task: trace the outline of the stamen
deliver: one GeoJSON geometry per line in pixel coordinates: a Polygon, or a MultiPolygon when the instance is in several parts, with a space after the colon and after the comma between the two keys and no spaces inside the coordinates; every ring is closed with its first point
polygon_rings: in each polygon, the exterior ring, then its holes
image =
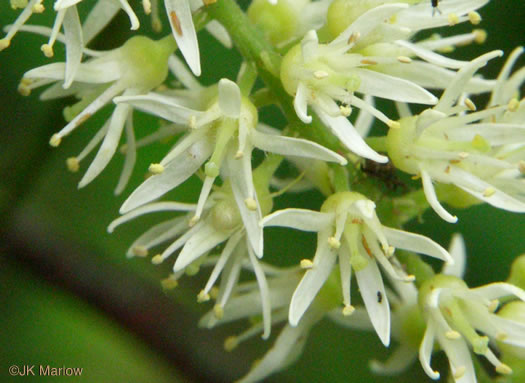
{"type": "Polygon", "coordinates": [[[472,11],[468,13],[468,15],[469,21],[474,25],[478,25],[481,21],[481,17],[479,13],[475,11],[472,11]]]}
{"type": "Polygon", "coordinates": [[[512,98],[509,102],[507,106],[507,109],[511,112],[515,112],[518,110],[520,102],[519,104],[519,102],[516,98],[512,98]]]}
{"type": "Polygon", "coordinates": [[[349,117],[351,115],[352,109],[350,106],[346,105],[341,105],[339,108],[341,112],[341,114],[345,117],[349,117]]]}
{"type": "Polygon", "coordinates": [[[246,198],[245,201],[244,201],[247,208],[252,211],[256,211],[257,209],[257,204],[256,200],[250,197],[248,198],[246,198]]]}
{"type": "Polygon", "coordinates": [[[166,278],[161,281],[161,285],[164,290],[171,290],[175,289],[178,285],[178,281],[172,277],[171,276],[167,278],[166,278]]]}
{"type": "Polygon", "coordinates": [[[392,129],[400,129],[401,126],[399,122],[391,120],[390,119],[387,123],[387,126],[392,129]]]}
{"type": "Polygon", "coordinates": [[[164,257],[163,259],[162,254],[158,254],[154,256],[151,261],[153,263],[151,264],[157,265],[161,264],[164,260],[164,257]]]}
{"type": "Polygon", "coordinates": [[[201,290],[197,296],[197,302],[200,303],[205,302],[210,300],[210,295],[203,290],[201,290]]]}
{"type": "Polygon", "coordinates": [[[511,367],[503,363],[502,363],[497,366],[496,367],[496,371],[501,374],[506,375],[512,374],[512,370],[511,367]]]}
{"type": "Polygon", "coordinates": [[[459,380],[462,376],[463,377],[466,371],[466,367],[464,366],[460,366],[456,368],[456,370],[453,375],[455,380],[459,380]]]}
{"type": "Polygon", "coordinates": [[[495,338],[500,341],[503,341],[507,339],[508,338],[508,334],[504,332],[498,332],[497,334],[496,332],[495,338]]]}
{"type": "Polygon", "coordinates": [[[455,340],[461,338],[461,334],[458,332],[454,330],[450,330],[445,333],[445,335],[446,337],[451,340],[455,340]]]}
{"type": "Polygon", "coordinates": [[[525,161],[521,160],[518,163],[518,168],[521,174],[525,174],[525,161]]]}
{"type": "Polygon", "coordinates": [[[171,11],[170,16],[173,26],[176,32],[179,36],[182,36],[183,34],[180,22],[177,16],[175,11],[171,11]]]}
{"type": "Polygon", "coordinates": [[[193,227],[200,219],[200,216],[194,215],[189,221],[188,223],[189,227],[193,227]]]}
{"type": "Polygon", "coordinates": [[[323,79],[328,77],[329,75],[326,71],[318,70],[313,73],[313,74],[316,79],[323,79]]]}
{"type": "Polygon", "coordinates": [[[460,20],[457,14],[453,13],[452,13],[447,16],[449,26],[453,26],[458,24],[460,20]]]}
{"type": "Polygon", "coordinates": [[[493,313],[496,311],[499,305],[499,300],[495,299],[493,300],[492,300],[488,306],[488,310],[493,313]]]}
{"type": "Polygon", "coordinates": [[[462,159],[465,159],[471,154],[467,152],[461,152],[457,154],[459,155],[458,156],[462,159]]]}
{"type": "Polygon", "coordinates": [[[496,190],[493,188],[491,187],[489,187],[485,189],[483,193],[483,196],[487,197],[491,197],[492,196],[496,193],[496,190]]]}
{"type": "Polygon", "coordinates": [[[465,98],[464,103],[467,107],[468,108],[472,111],[476,111],[477,109],[477,108],[473,101],[469,98],[465,98]]]}
{"type": "Polygon", "coordinates": [[[139,246],[134,246],[131,250],[134,256],[145,257],[147,256],[149,252],[147,248],[144,246],[143,246],[137,245],[139,246]]]}
{"type": "Polygon", "coordinates": [[[301,269],[306,269],[304,270],[312,269],[313,267],[313,262],[311,260],[307,259],[304,259],[300,261],[300,265],[301,269]]]}
{"type": "Polygon", "coordinates": [[[230,352],[234,350],[238,345],[239,344],[238,339],[236,336],[231,336],[225,339],[224,346],[225,351],[230,352]]]}
{"type": "Polygon", "coordinates": [[[149,0],[144,0],[142,1],[143,5],[143,8],[146,15],[148,15],[150,14],[152,10],[151,1],[149,0]]]}
{"type": "Polygon", "coordinates": [[[66,160],[66,164],[69,171],[73,173],[78,172],[79,168],[79,161],[77,157],[71,157],[66,160]]]}
{"type": "Polygon", "coordinates": [[[345,306],[342,311],[342,314],[345,316],[349,316],[353,314],[355,310],[355,307],[351,305],[345,305],[345,306]]]}
{"type": "Polygon", "coordinates": [[[400,63],[405,63],[407,64],[412,63],[412,59],[406,56],[398,56],[397,59],[400,63]]]}
{"type": "Polygon", "coordinates": [[[197,126],[197,120],[195,115],[191,115],[193,116],[190,116],[188,121],[188,125],[191,129],[195,129],[197,126]]]}
{"type": "Polygon", "coordinates": [[[215,317],[218,319],[222,319],[224,315],[224,311],[223,307],[219,304],[216,304],[213,309],[215,317]]]}
{"type": "Polygon", "coordinates": [[[328,238],[328,242],[329,246],[333,249],[339,249],[341,245],[341,242],[334,236],[332,236],[328,238]]]}
{"type": "Polygon", "coordinates": [[[53,134],[49,142],[49,144],[53,147],[58,147],[60,144],[62,139],[60,135],[57,134],[53,134]]]}
{"type": "Polygon", "coordinates": [[[163,173],[165,169],[164,166],[159,163],[153,163],[149,166],[148,170],[151,174],[156,175],[163,173]]]}
{"type": "Polygon", "coordinates": [[[485,30],[481,29],[477,29],[473,31],[474,37],[475,35],[474,40],[477,44],[482,44],[486,41],[487,37],[487,33],[485,30]]]}

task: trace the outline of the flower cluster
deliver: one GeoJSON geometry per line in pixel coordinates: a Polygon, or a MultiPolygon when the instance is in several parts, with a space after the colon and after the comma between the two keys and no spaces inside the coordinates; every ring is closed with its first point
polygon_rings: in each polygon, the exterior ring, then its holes
{"type": "MultiPolygon", "coordinates": [[[[120,147],[126,158],[115,192],[122,193],[131,178],[139,148],[169,138],[175,143],[148,166],[147,178],[130,193],[108,231],[143,215],[163,212],[171,217],[150,227],[129,246],[128,257],[149,257],[156,266],[173,257],[173,272],[162,284],[172,289],[183,275],[195,275],[202,267],[211,269],[196,301],[215,303],[199,324],[207,328],[241,319],[251,319],[249,329],[224,341],[227,352],[259,333],[267,340],[274,324],[285,323],[274,344],[240,381],[257,382],[289,365],[299,357],[310,329],[325,317],[349,329],[373,330],[386,348],[394,340],[400,346],[386,362],[371,361],[373,373],[397,374],[417,358],[430,379],[441,377],[431,366],[432,353],[443,349],[450,364],[450,382],[475,383],[482,368],[473,362],[472,353],[485,357],[499,375],[516,374],[517,382],[525,379],[523,368],[525,342],[523,270],[516,265],[509,280],[470,289],[463,279],[467,253],[461,236],[455,236],[448,251],[428,237],[402,229],[405,223],[430,208],[448,223],[458,221],[442,204],[458,209],[485,203],[510,212],[525,213],[525,101],[519,95],[525,80],[525,68],[515,69],[523,48],[513,50],[496,79],[484,78],[478,71],[504,54],[493,50],[469,61],[452,58],[449,53],[467,44],[483,44],[487,34],[482,30],[442,37],[423,33],[431,29],[452,30],[457,23],[480,24],[479,10],[490,0],[318,0],[254,0],[245,12],[232,0],[164,0],[170,32],[158,41],[138,35],[108,52],[87,47],[121,9],[128,15],[132,31],[140,28],[139,18],[127,0],[55,0],[53,28],[26,24],[32,14],[45,12],[43,0],[11,0],[12,9],[22,9],[0,44],[0,51],[8,47],[17,32],[30,32],[50,37],[41,50],[51,59],[56,40],[66,44],[65,60],[27,70],[20,83],[19,92],[28,96],[33,89],[48,86],[40,95],[41,100],[75,97],[78,101],[64,109],[65,126],[49,139],[52,147],[108,105],[113,111],[79,155],[67,159],[67,168],[76,173],[84,159],[100,144],[98,151],[79,183],[80,188],[90,183],[105,169],[120,147]],[[229,49],[234,41],[243,59],[236,80],[225,78],[218,67],[214,83],[200,82],[201,62],[197,34],[204,27],[229,49]],[[317,248],[275,266],[266,242],[273,239],[270,226],[317,233],[317,248]],[[325,199],[321,206],[273,208],[282,194],[314,189],[325,199]],[[201,181],[200,191],[188,203],[162,199],[193,177],[201,181]],[[159,121],[158,127],[137,140],[133,114],[143,113],[159,121]],[[287,123],[268,123],[268,105],[277,105],[287,123]],[[437,273],[422,255],[434,258],[443,264],[437,273]],[[421,183],[396,180],[404,172],[421,183]]],[[[142,0],[145,14],[151,14],[154,31],[162,28],[159,0],[142,0]]]]}

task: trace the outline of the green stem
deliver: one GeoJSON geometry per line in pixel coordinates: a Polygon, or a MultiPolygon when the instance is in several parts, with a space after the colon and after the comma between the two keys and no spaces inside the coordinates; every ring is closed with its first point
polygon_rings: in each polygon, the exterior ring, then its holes
{"type": "Polygon", "coordinates": [[[348,173],[345,167],[340,166],[335,164],[329,164],[333,172],[333,178],[332,182],[335,192],[342,192],[350,190],[348,179],[348,173]]]}
{"type": "Polygon", "coordinates": [[[238,77],[237,82],[241,91],[244,96],[249,96],[257,78],[257,72],[254,66],[249,62],[244,61],[242,65],[238,77]]]}

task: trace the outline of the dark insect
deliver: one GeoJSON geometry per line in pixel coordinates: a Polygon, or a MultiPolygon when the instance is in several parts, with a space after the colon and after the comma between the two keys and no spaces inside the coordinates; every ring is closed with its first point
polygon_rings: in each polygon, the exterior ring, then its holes
{"type": "Polygon", "coordinates": [[[394,191],[399,187],[406,189],[406,185],[398,177],[396,173],[396,169],[391,161],[384,163],[378,163],[369,159],[365,159],[361,166],[361,170],[368,176],[379,180],[383,182],[387,189],[394,191]]]}
{"type": "Polygon", "coordinates": [[[383,297],[381,292],[379,291],[377,291],[377,299],[378,303],[382,303],[383,297]]]}
{"type": "Polygon", "coordinates": [[[431,0],[431,4],[433,8],[432,14],[433,16],[436,12],[436,11],[441,14],[441,12],[438,7],[439,3],[439,0],[431,0]]]}

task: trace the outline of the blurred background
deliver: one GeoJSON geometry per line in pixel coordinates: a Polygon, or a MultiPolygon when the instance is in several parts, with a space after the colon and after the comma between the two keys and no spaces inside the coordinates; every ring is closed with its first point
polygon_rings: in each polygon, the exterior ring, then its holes
{"type": "MultiPolygon", "coordinates": [[[[124,159],[118,154],[102,175],[84,189],[76,190],[88,160],[77,174],[68,173],[64,160],[79,153],[109,113],[108,107],[65,139],[58,150],[48,146],[49,137],[64,125],[62,109],[74,99],[40,102],[37,91],[29,97],[22,97],[15,91],[24,71],[49,62],[41,53],[40,46],[46,38],[20,32],[7,50],[0,52],[0,325],[0,382],[230,382],[245,373],[254,359],[261,356],[279,332],[275,329],[269,343],[255,338],[228,354],[222,347],[225,337],[242,331],[246,322],[210,331],[196,327],[199,317],[212,307],[196,303],[196,295],[208,273],[196,278],[183,278],[176,290],[164,292],[159,282],[170,273],[172,261],[154,267],[148,259],[126,259],[125,251],[134,239],[159,219],[158,215],[137,220],[118,229],[110,236],[106,231],[107,225],[115,218],[124,199],[142,180],[150,162],[158,162],[171,143],[161,143],[139,150],[139,160],[132,181],[121,197],[112,195],[124,159]],[[7,371],[10,365],[45,365],[83,368],[82,377],[11,377],[7,371]]],[[[459,212],[460,222],[455,225],[447,224],[428,211],[422,221],[410,223],[410,229],[428,235],[446,247],[453,232],[463,232],[469,255],[466,279],[471,286],[506,279],[513,258],[525,252],[525,216],[498,211],[486,205],[459,212]]],[[[301,359],[289,369],[269,378],[268,382],[378,382],[429,381],[418,365],[397,377],[376,377],[368,371],[368,361],[373,358],[384,360],[388,354],[375,335],[351,332],[324,320],[313,329],[301,359]]],[[[481,10],[483,21],[481,26],[489,32],[486,45],[465,47],[455,52],[455,57],[470,59],[491,49],[502,49],[507,56],[514,47],[523,43],[523,22],[525,15],[525,1],[511,0],[506,2],[494,1],[481,10]]],[[[265,238],[266,259],[280,265],[295,264],[314,248],[315,236],[284,230],[269,230],[265,238]]],[[[202,83],[209,84],[223,77],[235,79],[240,57],[233,51],[227,51],[204,32],[199,38],[203,69],[202,83]]],[[[96,50],[118,47],[130,36],[129,21],[122,11],[108,29],[93,43],[96,50]]],[[[321,195],[311,192],[278,198],[275,206],[320,207],[321,195]]],[[[169,196],[180,201],[194,201],[200,182],[192,179],[169,196]]],[[[140,137],[157,128],[156,121],[136,112],[136,134],[140,137]]],[[[12,23],[17,15],[4,0],[0,5],[0,26],[12,23]]],[[[32,18],[30,24],[52,25],[51,1],[43,1],[49,10],[32,18]]],[[[149,18],[144,15],[139,2],[132,2],[143,23],[139,32],[152,36],[149,18]]],[[[483,73],[488,77],[496,76],[504,59],[490,64],[483,73]]],[[[282,124],[282,119],[269,112],[263,119],[275,125],[282,124]]],[[[452,31],[470,31],[472,26],[463,24],[452,31]]],[[[57,44],[56,59],[63,59],[63,49],[57,44]]],[[[164,19],[164,34],[169,32],[164,19]]]]}

